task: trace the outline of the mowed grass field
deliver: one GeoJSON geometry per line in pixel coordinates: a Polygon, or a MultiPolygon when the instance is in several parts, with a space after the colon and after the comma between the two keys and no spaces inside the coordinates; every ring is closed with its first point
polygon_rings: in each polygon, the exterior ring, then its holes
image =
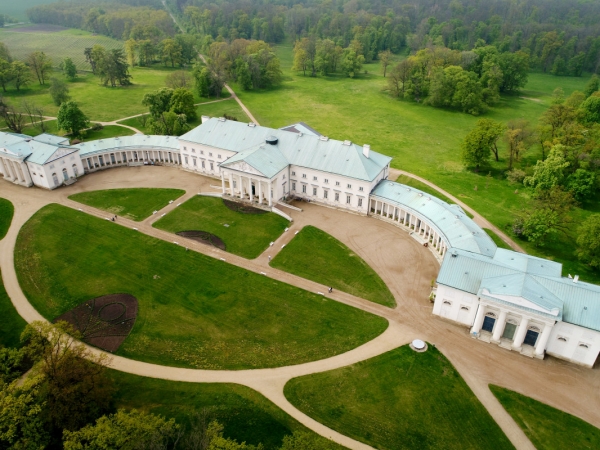
{"type": "Polygon", "coordinates": [[[244,214],[230,209],[225,206],[221,198],[198,196],[187,201],[153,224],[156,228],[175,233],[182,231],[206,231],[218,237],[225,243],[227,251],[249,259],[256,258],[269,247],[269,243],[277,239],[289,224],[288,220],[274,213],[256,214],[244,214]]]}
{"type": "Polygon", "coordinates": [[[0,197],[0,240],[4,238],[11,224],[14,213],[14,207],[12,203],[8,200],[0,197]]]}
{"type": "Polygon", "coordinates": [[[274,267],[354,295],[393,308],[396,304],[395,299],[379,275],[361,258],[342,243],[327,233],[313,226],[305,226],[275,257],[269,264],[274,267]]]}
{"type": "Polygon", "coordinates": [[[123,42],[103,35],[94,35],[88,31],[66,28],[48,24],[28,24],[4,28],[0,28],[0,39],[9,49],[14,59],[23,60],[31,53],[35,51],[42,51],[52,59],[54,67],[58,67],[61,61],[67,57],[71,58],[79,70],[91,70],[91,66],[85,61],[84,49],[96,45],[101,45],[107,49],[123,49],[123,42]]]}
{"type": "Polygon", "coordinates": [[[0,272],[0,275],[0,347],[20,347],[20,336],[26,325],[25,320],[21,318],[11,301],[5,289],[0,272]]]}
{"type": "Polygon", "coordinates": [[[490,389],[503,406],[524,432],[538,450],[571,449],[600,449],[600,429],[572,415],[513,391],[494,385],[489,385],[490,389]]]}
{"type": "Polygon", "coordinates": [[[112,214],[136,221],[141,221],[152,215],[153,212],[161,209],[168,205],[170,201],[173,201],[185,194],[185,190],[175,189],[147,188],[132,188],[130,189],[114,189],[83,192],[69,196],[70,199],[108,212],[112,214]]]}
{"type": "Polygon", "coordinates": [[[128,228],[58,205],[48,205],[36,213],[20,230],[15,253],[15,265],[21,286],[28,299],[43,316],[51,320],[87,300],[111,293],[129,293],[139,300],[139,313],[132,332],[118,351],[119,355],[157,364],[208,369],[244,369],[281,366],[322,359],[348,351],[376,337],[388,327],[386,320],[317,295],[242,269],[173,244],[150,237],[128,228]]]}
{"type": "MultiPolygon", "coordinates": [[[[186,383],[147,378],[115,371],[110,371],[117,388],[115,395],[115,408],[134,408],[173,418],[184,427],[188,427],[190,422],[206,413],[208,420],[217,420],[224,425],[224,436],[253,445],[263,444],[266,450],[274,450],[280,447],[284,436],[296,431],[303,431],[313,433],[254,390],[241,385],[234,384],[186,383]]],[[[331,448],[344,449],[319,436],[319,441],[331,448]]]]}
{"type": "Polygon", "coordinates": [[[497,450],[514,448],[503,432],[451,364],[436,348],[431,346],[425,353],[416,353],[406,345],[382,355],[347,367],[293,379],[286,384],[284,391],[286,398],[304,413],[334,430],[381,450],[411,449],[420,450],[455,449],[460,450],[489,448],[497,450]]]}
{"type": "MultiPolygon", "coordinates": [[[[303,120],[329,137],[341,140],[348,139],[359,144],[370,144],[373,150],[393,157],[392,166],[424,177],[461,199],[502,229],[510,233],[509,225],[517,213],[532,204],[530,190],[520,185],[511,185],[505,178],[507,163],[506,142],[499,141],[501,160],[478,173],[464,169],[460,157],[460,143],[481,117],[490,118],[505,123],[511,119],[524,118],[535,127],[541,114],[550,106],[553,90],[560,86],[567,96],[575,90],[583,90],[589,77],[556,77],[548,74],[530,73],[527,86],[518,94],[506,96],[485,115],[477,117],[455,111],[430,107],[422,104],[394,99],[387,92],[387,80],[381,75],[379,64],[375,63],[363,66],[369,72],[353,79],[340,76],[312,78],[292,71],[292,45],[281,45],[276,48],[284,73],[284,81],[281,87],[267,91],[243,91],[234,84],[234,89],[241,99],[263,125],[276,128],[303,120]]],[[[529,253],[563,262],[565,273],[577,273],[586,281],[600,282],[600,273],[591,271],[589,267],[578,262],[574,256],[576,233],[576,227],[566,236],[559,236],[558,241],[537,249],[526,242],[519,242],[529,253]]],[[[600,211],[599,198],[573,213],[575,223],[581,223],[590,213],[600,211]]],[[[542,153],[535,144],[523,157],[520,166],[524,168],[533,166],[542,153]]]]}

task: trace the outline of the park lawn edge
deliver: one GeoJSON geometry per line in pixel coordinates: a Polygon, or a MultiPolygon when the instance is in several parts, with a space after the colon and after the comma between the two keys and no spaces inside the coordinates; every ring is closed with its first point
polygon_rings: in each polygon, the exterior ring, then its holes
{"type": "MultiPolygon", "coordinates": [[[[363,259],[342,242],[324,231],[312,225],[305,225],[292,239],[269,263],[273,267],[301,277],[365,299],[391,308],[396,306],[395,298],[383,280],[363,259]],[[330,264],[325,267],[317,267],[311,272],[312,267],[308,271],[299,266],[302,256],[314,262],[316,254],[321,253],[330,257],[333,253],[332,249],[351,254],[355,261],[363,265],[363,270],[367,270],[369,277],[373,278],[376,283],[380,285],[378,289],[357,288],[343,284],[342,280],[331,277],[327,274],[335,272],[337,266],[330,264]],[[328,240],[316,245],[311,245],[302,241],[306,239],[307,233],[319,235],[320,241],[324,238],[328,240]],[[384,295],[376,295],[378,290],[384,295]],[[288,257],[293,254],[293,258],[288,257]]],[[[346,254],[346,268],[349,260],[346,254]]],[[[345,261],[340,261],[340,267],[345,261]]],[[[347,274],[346,278],[354,276],[347,274]]]]}
{"type": "Polygon", "coordinates": [[[600,429],[585,421],[569,413],[565,412],[527,396],[500,386],[490,384],[489,389],[538,450],[548,450],[562,448],[585,449],[600,448],[600,429]]]}
{"type": "Polygon", "coordinates": [[[5,289],[2,278],[2,274],[0,271],[0,347],[21,347],[20,338],[21,334],[26,327],[27,323],[19,314],[12,302],[5,289]]]}
{"type": "Polygon", "coordinates": [[[14,206],[11,201],[0,197],[0,240],[2,240],[6,235],[9,229],[13,219],[14,215],[14,206]]]}

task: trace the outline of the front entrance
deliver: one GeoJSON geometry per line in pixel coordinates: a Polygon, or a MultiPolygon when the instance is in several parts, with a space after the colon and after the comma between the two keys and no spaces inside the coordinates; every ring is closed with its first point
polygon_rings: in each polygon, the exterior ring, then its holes
{"type": "Polygon", "coordinates": [[[66,169],[63,169],[62,172],[64,180],[65,181],[67,181],[68,180],[68,176],[67,171],[66,169]]]}
{"type": "Polygon", "coordinates": [[[493,329],[496,319],[492,317],[486,316],[483,323],[482,329],[491,333],[493,330],[493,329]]]}
{"type": "Polygon", "coordinates": [[[523,343],[526,345],[535,346],[539,333],[535,331],[531,330],[528,330],[527,332],[523,343]]]}
{"type": "Polygon", "coordinates": [[[517,326],[514,324],[507,322],[503,333],[502,338],[510,340],[513,340],[514,336],[517,326]]]}

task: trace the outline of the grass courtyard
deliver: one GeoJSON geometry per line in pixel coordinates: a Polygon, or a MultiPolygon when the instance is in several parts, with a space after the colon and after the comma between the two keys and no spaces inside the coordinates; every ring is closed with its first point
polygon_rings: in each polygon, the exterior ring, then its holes
{"type": "Polygon", "coordinates": [[[26,325],[26,323],[17,312],[5,290],[0,272],[0,347],[20,347],[20,336],[26,325]]]}
{"type": "Polygon", "coordinates": [[[343,368],[293,379],[285,387],[285,394],[289,401],[312,418],[337,431],[379,449],[461,449],[514,449],[511,443],[448,360],[431,344],[425,353],[418,353],[404,346],[374,358],[343,368]]]}
{"type": "Polygon", "coordinates": [[[139,300],[139,311],[134,329],[116,354],[153,363],[183,367],[214,369],[243,369],[282,366],[326,358],[352,349],[374,338],[388,328],[386,320],[288,285],[142,234],[114,223],[57,205],[48,205],[36,213],[21,229],[15,253],[15,265],[22,289],[31,303],[45,318],[52,319],[89,299],[112,293],[129,293],[139,300]]]}
{"type": "Polygon", "coordinates": [[[208,232],[218,237],[225,243],[227,251],[249,259],[256,258],[269,247],[269,243],[277,239],[289,224],[286,219],[274,213],[256,214],[244,214],[230,209],[225,206],[221,198],[201,196],[195,196],[153,224],[157,228],[174,233],[192,230],[208,232]]]}
{"type": "Polygon", "coordinates": [[[538,450],[567,449],[600,449],[600,429],[576,417],[513,391],[494,385],[489,385],[490,389],[503,406],[524,432],[538,450]]]}
{"type": "Polygon", "coordinates": [[[175,200],[185,194],[185,190],[175,189],[151,188],[127,188],[125,189],[115,189],[84,192],[69,196],[70,199],[108,212],[122,217],[136,221],[141,221],[152,215],[155,210],[157,211],[168,205],[171,200],[175,200]]]}
{"type": "MultiPolygon", "coordinates": [[[[224,436],[254,445],[262,443],[266,450],[278,449],[284,436],[295,431],[310,431],[254,390],[237,384],[187,383],[147,378],[115,371],[111,371],[117,390],[115,397],[115,408],[134,408],[174,418],[185,427],[195,415],[206,411],[210,420],[215,419],[224,425],[224,436]]],[[[320,437],[323,443],[327,443],[333,448],[343,449],[320,437]]]]}
{"type": "Polygon", "coordinates": [[[11,224],[14,213],[14,206],[10,201],[0,197],[0,240],[4,238],[11,224]]]}
{"type": "Polygon", "coordinates": [[[345,245],[332,236],[313,226],[306,226],[298,233],[284,249],[279,252],[271,262],[271,266],[334,288],[372,301],[393,308],[396,304],[395,299],[383,281],[369,265],[345,245]]]}

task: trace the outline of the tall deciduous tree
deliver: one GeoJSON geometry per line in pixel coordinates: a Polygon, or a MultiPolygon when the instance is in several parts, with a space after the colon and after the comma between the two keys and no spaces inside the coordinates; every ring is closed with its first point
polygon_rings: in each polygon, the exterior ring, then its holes
{"type": "Polygon", "coordinates": [[[8,84],[12,81],[13,77],[12,65],[8,61],[4,59],[0,58],[0,86],[2,86],[3,92],[6,92],[8,84]]]}
{"type": "Polygon", "coordinates": [[[593,214],[586,219],[581,225],[578,230],[577,245],[577,255],[579,259],[595,269],[600,268],[600,214],[593,214]]]}
{"type": "Polygon", "coordinates": [[[386,50],[378,54],[384,78],[386,77],[387,69],[391,63],[392,53],[388,50],[386,50]]]}
{"type": "Polygon", "coordinates": [[[481,165],[485,164],[489,159],[493,152],[497,162],[498,160],[498,153],[497,142],[501,135],[504,129],[503,125],[490,119],[480,119],[477,123],[476,127],[468,133],[463,142],[462,149],[462,156],[463,160],[467,166],[475,166],[477,172],[481,165]]]}
{"type": "Polygon", "coordinates": [[[169,109],[177,114],[184,114],[188,120],[193,120],[197,117],[196,110],[194,104],[194,98],[193,94],[190,90],[183,88],[178,88],[173,91],[172,96],[170,102],[169,109]]]}
{"type": "Polygon", "coordinates": [[[109,84],[112,88],[118,84],[122,86],[131,85],[131,76],[129,73],[129,67],[122,49],[113,49],[108,52],[100,59],[97,60],[97,72],[105,86],[109,84]]]}
{"type": "Polygon", "coordinates": [[[62,65],[62,69],[64,74],[69,80],[74,81],[77,76],[77,69],[73,61],[70,57],[67,57],[63,60],[62,65]]]}
{"type": "Polygon", "coordinates": [[[34,74],[37,78],[40,85],[45,84],[45,81],[49,72],[52,71],[52,62],[50,58],[43,52],[39,51],[35,51],[27,56],[27,62],[30,68],[34,74]]]}
{"type": "Polygon", "coordinates": [[[531,146],[533,134],[528,121],[521,119],[508,121],[507,130],[505,135],[508,146],[509,157],[508,168],[510,170],[512,169],[515,161],[519,161],[524,152],[531,146]]]}
{"type": "Polygon", "coordinates": [[[69,90],[67,84],[61,79],[55,77],[51,79],[50,83],[49,92],[52,98],[55,105],[59,106],[70,99],[69,90]]]}
{"type": "Polygon", "coordinates": [[[161,42],[162,52],[162,59],[166,66],[169,61],[172,67],[175,67],[175,65],[181,65],[183,61],[182,56],[182,49],[180,44],[176,40],[172,39],[166,39],[161,42]]]}
{"type": "Polygon", "coordinates": [[[82,130],[89,126],[89,119],[81,110],[75,102],[71,101],[68,101],[61,104],[57,116],[57,122],[58,128],[66,131],[74,136],[78,136],[82,130]]]}
{"type": "Polygon", "coordinates": [[[25,86],[32,81],[32,76],[31,72],[27,66],[23,62],[19,61],[13,61],[11,64],[12,80],[18,92],[21,87],[25,86]]]}

